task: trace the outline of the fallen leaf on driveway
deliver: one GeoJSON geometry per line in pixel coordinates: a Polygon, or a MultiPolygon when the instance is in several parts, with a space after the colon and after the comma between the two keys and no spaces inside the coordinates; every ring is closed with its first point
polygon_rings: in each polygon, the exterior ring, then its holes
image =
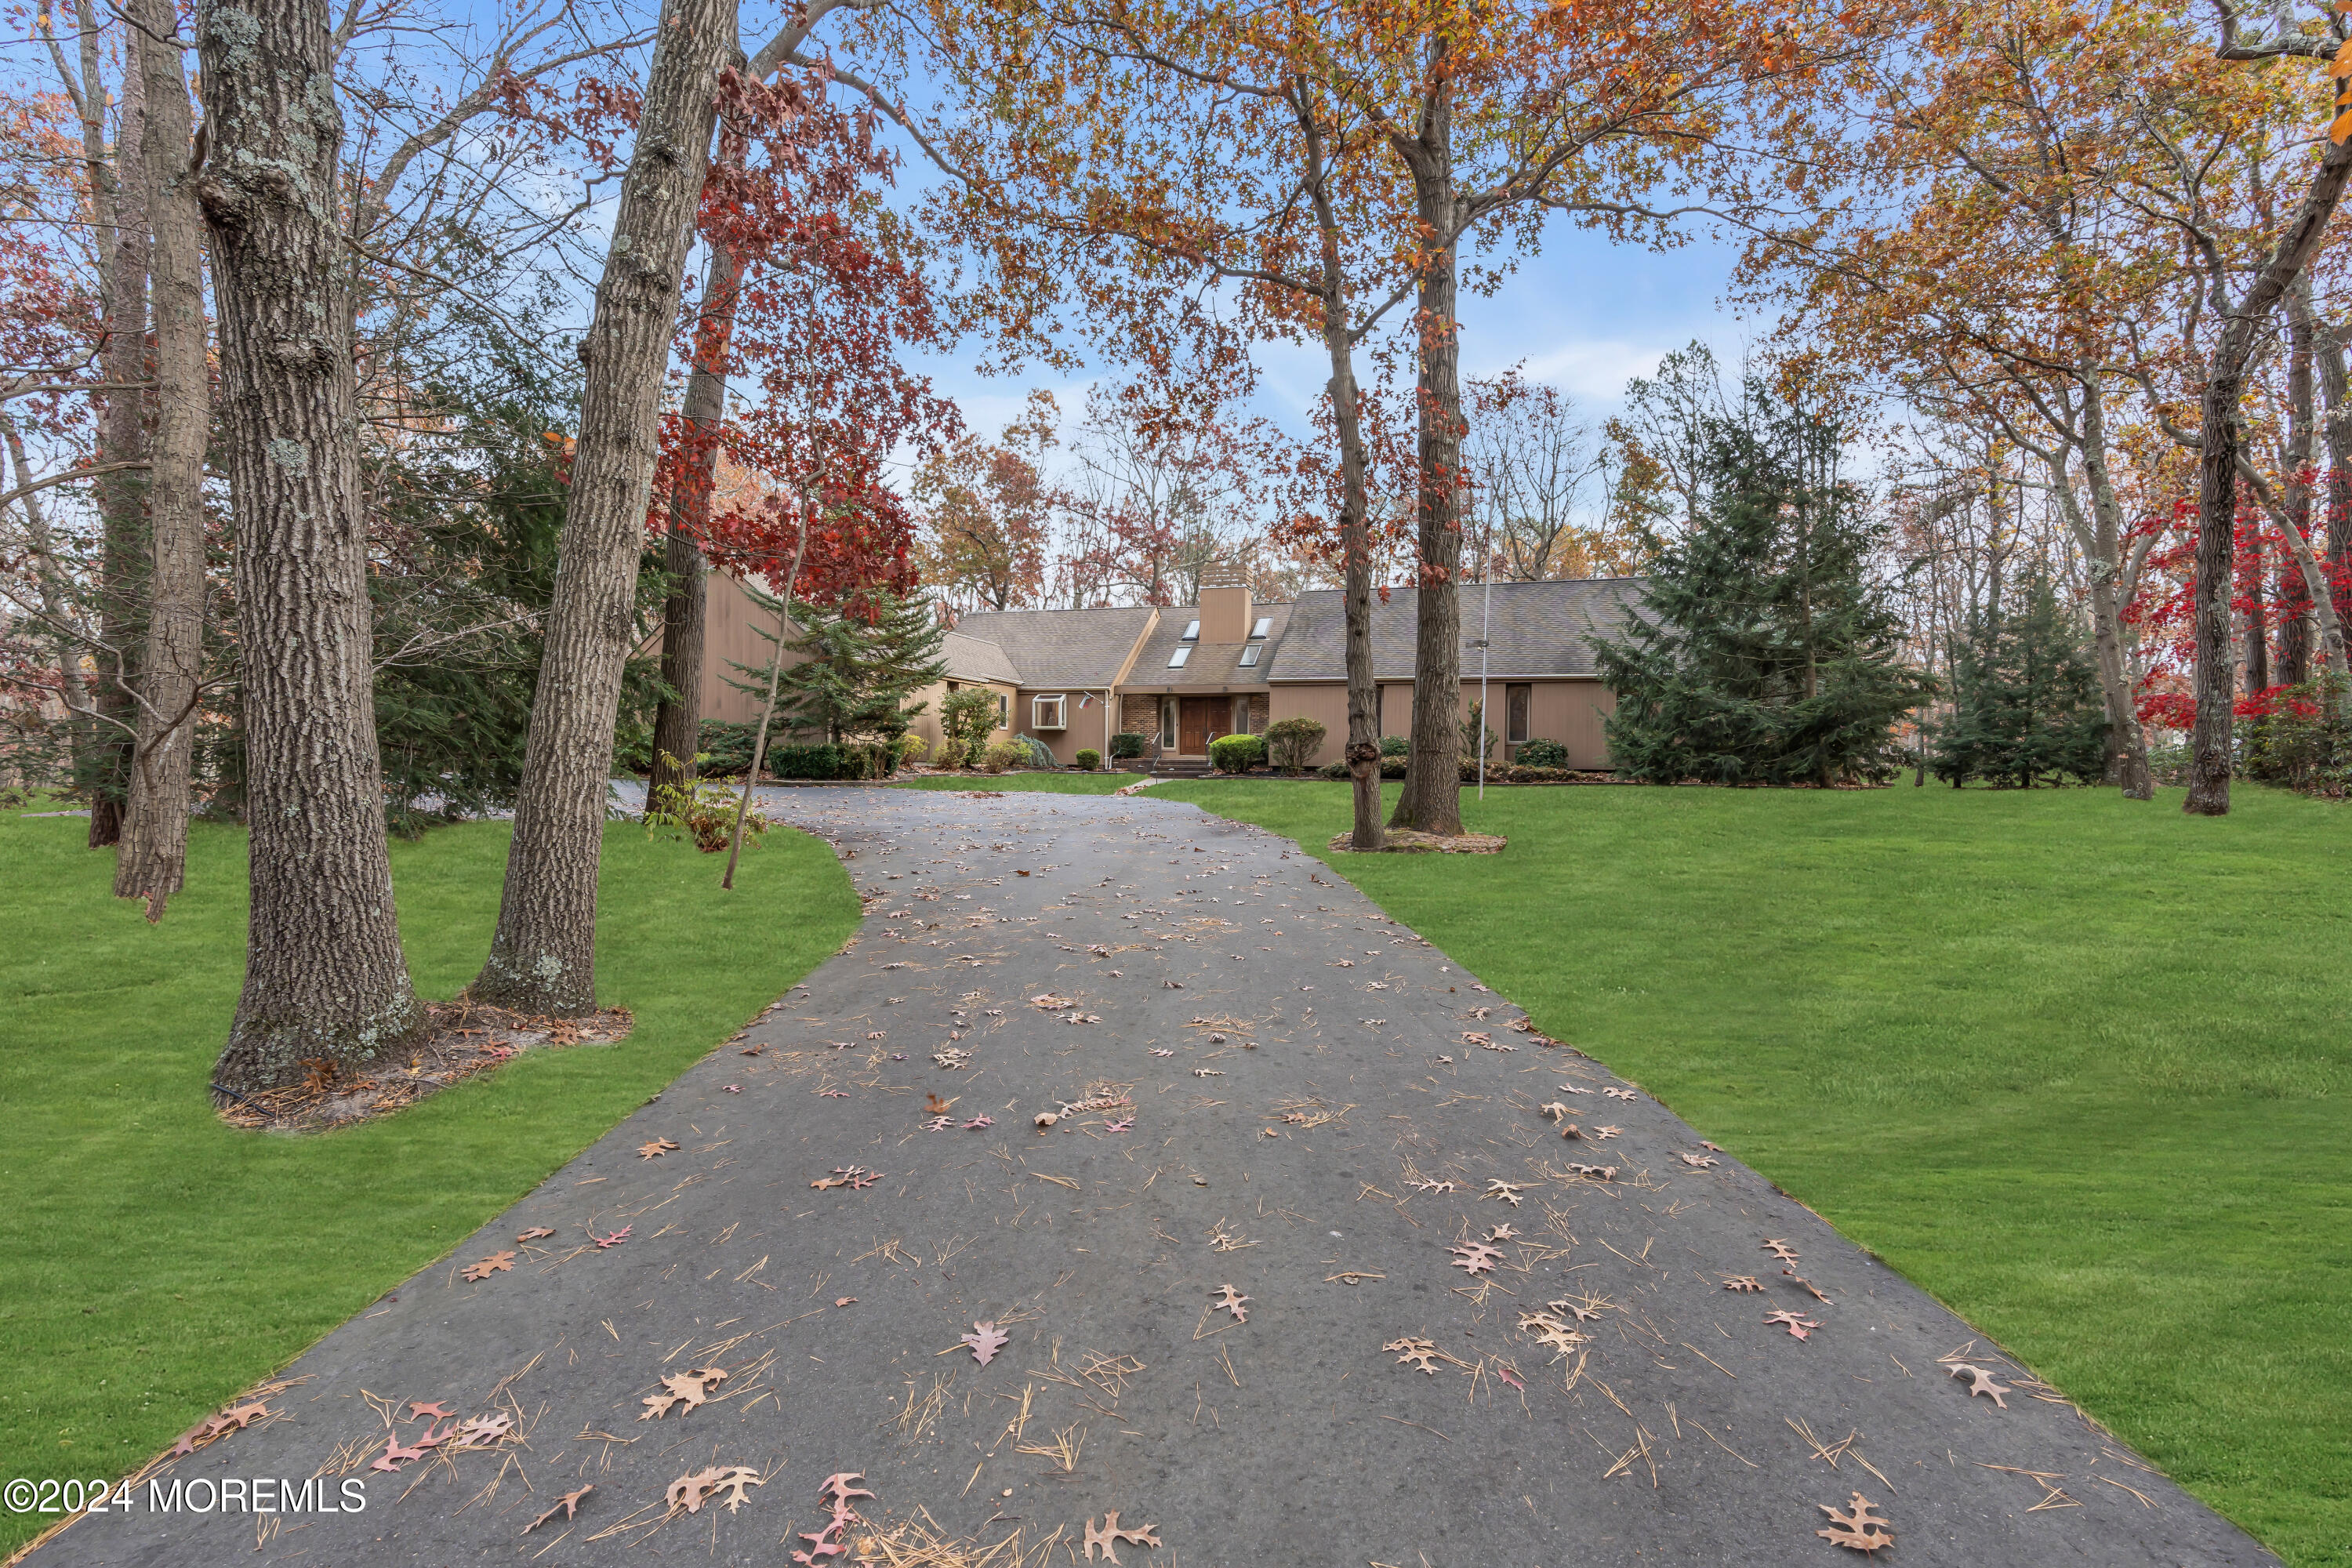
{"type": "Polygon", "coordinates": [[[2006,1409],[2004,1394],[2016,1390],[1996,1383],[1993,1373],[1968,1363],[1956,1363],[1949,1368],[1949,1374],[1955,1378],[1967,1378],[1970,1384],[1968,1392],[1971,1398],[1981,1394],[1991,1397],[1999,1407],[2006,1409]]]}
{"type": "Polygon", "coordinates": [[[593,1490],[595,1487],[592,1484],[562,1496],[555,1504],[536,1517],[521,1532],[528,1535],[562,1511],[567,1521],[575,1517],[580,1500],[593,1490]]]}
{"type": "Polygon", "coordinates": [[[519,1233],[515,1239],[520,1243],[552,1237],[555,1233],[551,1228],[541,1226],[534,1226],[519,1233]]]}
{"type": "Polygon", "coordinates": [[[972,1333],[964,1336],[957,1342],[970,1347],[977,1363],[983,1366],[987,1365],[1009,1341],[1009,1334],[997,1329],[993,1322],[974,1321],[972,1333]]]}
{"type": "Polygon", "coordinates": [[[625,1226],[619,1230],[608,1236],[597,1237],[591,1228],[588,1232],[591,1239],[598,1249],[608,1249],[624,1244],[628,1237],[633,1227],[625,1226]]]}
{"type": "Polygon", "coordinates": [[[1888,1520],[1874,1515],[1874,1505],[1858,1491],[1851,1497],[1851,1511],[1843,1512],[1829,1505],[1819,1505],[1831,1520],[1831,1525],[1815,1532],[1838,1545],[1871,1554],[1895,1542],[1888,1520]]]}
{"type": "Polygon", "coordinates": [[[1218,1287],[1220,1298],[1212,1303],[1212,1310],[1223,1310],[1228,1311],[1235,1323],[1246,1322],[1246,1314],[1244,1304],[1252,1299],[1241,1294],[1231,1284],[1223,1284],[1218,1287]]]}
{"type": "Polygon", "coordinates": [[[1779,1310],[1767,1315],[1763,1321],[1768,1325],[1784,1326],[1792,1338],[1802,1340],[1809,1338],[1810,1331],[1822,1326],[1820,1322],[1809,1319],[1797,1311],[1779,1310]]]}
{"type": "Polygon", "coordinates": [[[486,1281],[494,1272],[511,1271],[515,1254],[511,1251],[499,1251],[486,1258],[466,1267],[461,1272],[464,1279],[471,1282],[486,1281]]]}
{"type": "Polygon", "coordinates": [[[637,1152],[641,1159],[651,1159],[659,1157],[666,1152],[680,1148],[677,1143],[666,1138],[660,1138],[640,1145],[637,1152]]]}

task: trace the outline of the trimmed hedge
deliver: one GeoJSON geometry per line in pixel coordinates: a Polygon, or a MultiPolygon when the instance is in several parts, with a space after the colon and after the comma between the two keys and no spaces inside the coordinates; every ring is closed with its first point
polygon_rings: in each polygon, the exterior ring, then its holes
{"type": "Polygon", "coordinates": [[[1514,766],[1552,769],[1565,769],[1568,765],[1568,753],[1563,744],[1555,740],[1538,738],[1520,742],[1512,750],[1511,762],[1514,766]]]}
{"type": "Polygon", "coordinates": [[[1142,757],[1149,738],[1144,733],[1130,731],[1119,731],[1113,734],[1110,741],[1110,756],[1116,760],[1128,760],[1142,757]]]}
{"type": "Polygon", "coordinates": [[[1212,762],[1221,773],[1240,773],[1264,764],[1266,757],[1266,745],[1264,737],[1251,734],[1234,734],[1221,737],[1210,742],[1209,751],[1212,762]]]}
{"type": "Polygon", "coordinates": [[[1075,765],[1079,771],[1092,772],[1100,769],[1103,761],[1100,752],[1092,748],[1081,748],[1075,754],[1075,765]]]}

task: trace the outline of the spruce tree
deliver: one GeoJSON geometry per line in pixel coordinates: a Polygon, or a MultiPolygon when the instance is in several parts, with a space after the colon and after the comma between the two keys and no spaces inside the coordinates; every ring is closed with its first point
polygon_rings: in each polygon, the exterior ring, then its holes
{"type": "MultiPolygon", "coordinates": [[[[778,711],[793,729],[820,731],[834,743],[866,743],[886,752],[906,733],[924,705],[908,700],[915,692],[945,678],[946,667],[940,654],[945,633],[926,602],[874,588],[831,607],[795,603],[790,617],[802,635],[782,646],[796,660],[787,663],[779,679],[778,711]]],[[[740,689],[763,695],[768,669],[737,667],[758,682],[730,681],[740,689]]],[[[778,598],[751,587],[751,597],[772,616],[779,607],[778,598]]],[[[759,634],[773,645],[777,635],[762,627],[759,634]]]]}
{"type": "Polygon", "coordinates": [[[1929,689],[1927,681],[1902,660],[1899,619],[1868,570],[1883,531],[1864,516],[1859,491],[1837,474],[1843,435],[1835,422],[1784,403],[1752,377],[1738,409],[1703,418],[1695,514],[1678,538],[1643,531],[1653,565],[1640,601],[1621,634],[1597,645],[1599,669],[1618,698],[1607,731],[1616,771],[1650,782],[1784,785],[1885,779],[1897,764],[1891,727],[1929,689]]]}
{"type": "Polygon", "coordinates": [[[2104,775],[2107,720],[2096,674],[2080,626],[2060,605],[2047,575],[2037,574],[2026,586],[2021,609],[1991,611],[1973,618],[1954,666],[1954,716],[1937,731],[1932,766],[1938,776],[1956,784],[1975,776],[2006,787],[2029,788],[2046,781],[2097,782],[2104,775]]]}

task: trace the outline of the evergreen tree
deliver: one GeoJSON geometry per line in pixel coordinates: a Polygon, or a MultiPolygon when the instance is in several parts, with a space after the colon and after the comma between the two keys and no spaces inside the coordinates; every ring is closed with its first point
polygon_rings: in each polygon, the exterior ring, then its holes
{"type": "MultiPolygon", "coordinates": [[[[789,658],[778,679],[778,715],[793,729],[820,731],[834,743],[862,743],[886,753],[908,729],[924,704],[908,705],[913,693],[945,678],[947,667],[939,654],[946,633],[926,601],[874,588],[831,607],[795,603],[789,617],[802,634],[783,646],[789,658]]],[[[739,689],[764,697],[769,668],[734,666],[751,679],[729,682],[739,689]]],[[[778,597],[749,587],[751,599],[772,616],[782,607],[778,597]]],[[[772,646],[778,635],[761,626],[759,634],[772,646]]]]}
{"type": "Polygon", "coordinates": [[[2068,778],[2088,784],[2104,776],[2107,717],[2082,630],[2059,604],[2048,576],[2038,574],[2027,584],[2021,610],[1994,610],[1974,618],[1954,665],[1955,715],[1937,731],[1932,765],[1937,775],[1958,785],[1972,776],[2009,787],[2030,788],[2041,782],[2068,778]]]}
{"type": "Polygon", "coordinates": [[[1618,637],[1599,643],[1599,668],[1619,699],[1607,728],[1615,768],[1647,782],[1786,784],[1884,779],[1896,765],[1891,726],[1929,689],[1927,680],[1901,660],[1899,618],[1867,570],[1883,531],[1864,516],[1858,491],[1837,475],[1843,433],[1832,421],[1785,403],[1752,377],[1738,407],[1701,417],[1693,518],[1678,538],[1643,531],[1653,564],[1641,602],[1618,637]]]}

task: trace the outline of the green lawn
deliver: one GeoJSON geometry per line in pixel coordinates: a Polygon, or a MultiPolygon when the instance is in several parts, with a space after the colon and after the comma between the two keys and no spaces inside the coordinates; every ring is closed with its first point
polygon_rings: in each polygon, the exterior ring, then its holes
{"type": "MultiPolygon", "coordinates": [[[[200,825],[191,843],[189,889],[157,928],[110,895],[112,858],[86,850],[82,818],[28,820],[0,814],[0,1475],[116,1475],[134,1468],[215,1405],[285,1362],[523,1194],[838,947],[859,920],[855,890],[824,844],[786,830],[744,856],[734,895],[718,890],[719,860],[625,825],[608,829],[602,887],[600,998],[635,1010],[635,1033],[617,1047],[536,1053],[380,1123],[320,1137],[264,1136],[223,1127],[208,1111],[205,1084],[239,991],[246,914],[243,834],[200,825]]],[[[488,823],[443,829],[392,851],[403,927],[415,983],[427,996],[451,995],[478,969],[494,922],[509,830],[488,823]]],[[[0,1553],[31,1533],[31,1520],[0,1519],[0,1553]]]]}
{"type": "MultiPolygon", "coordinates": [[[[1353,883],[1531,1012],[1544,1029],[1600,1057],[2000,1340],[2193,1490],[2299,1565],[2352,1564],[2352,816],[2345,808],[2243,787],[2226,819],[2185,818],[2176,791],[2137,806],[2106,791],[2002,793],[1904,786],[1865,793],[1520,787],[1464,797],[1465,826],[1513,840],[1501,858],[1328,857],[1353,883]]],[[[1223,782],[1155,788],[1319,847],[1347,825],[1344,784],[1223,782]]]]}

